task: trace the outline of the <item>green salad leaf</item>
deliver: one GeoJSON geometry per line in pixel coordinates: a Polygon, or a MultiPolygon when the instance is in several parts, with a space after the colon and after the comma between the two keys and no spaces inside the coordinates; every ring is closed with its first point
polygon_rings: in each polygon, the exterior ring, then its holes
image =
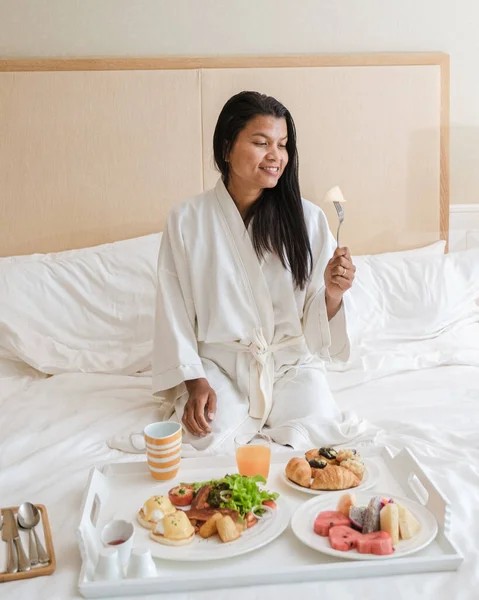
{"type": "Polygon", "coordinates": [[[266,484],[266,479],[260,475],[249,477],[234,474],[228,475],[221,479],[202,482],[196,482],[188,484],[192,486],[195,494],[202,486],[210,486],[212,491],[218,487],[221,491],[222,502],[220,503],[220,507],[236,510],[243,517],[254,509],[259,509],[264,501],[271,500],[276,500],[280,495],[275,492],[270,492],[265,489],[261,489],[257,484],[266,484]]]}

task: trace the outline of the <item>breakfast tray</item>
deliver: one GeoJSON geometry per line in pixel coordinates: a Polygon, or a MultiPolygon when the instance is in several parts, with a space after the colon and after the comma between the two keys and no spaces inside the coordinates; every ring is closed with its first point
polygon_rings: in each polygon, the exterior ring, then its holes
{"type": "MultiPolygon", "coordinates": [[[[174,592],[252,586],[270,583],[286,583],[405,574],[410,573],[454,571],[461,565],[463,557],[449,538],[450,520],[450,507],[448,502],[427,477],[410,451],[406,449],[394,456],[388,448],[368,448],[361,451],[362,456],[376,463],[380,471],[379,481],[370,491],[373,496],[375,490],[410,498],[426,506],[435,517],[439,527],[437,536],[431,544],[415,554],[390,560],[364,561],[344,560],[325,555],[308,548],[297,539],[289,526],[280,536],[268,545],[242,556],[208,562],[188,562],[155,560],[158,570],[158,577],[149,579],[123,579],[116,581],[93,581],[93,573],[101,545],[99,537],[102,528],[110,519],[126,517],[118,508],[131,498],[131,521],[135,522],[136,512],[141,505],[137,491],[144,487],[147,500],[155,483],[150,476],[146,462],[114,463],[99,469],[92,469],[83,502],[81,522],[77,534],[82,560],[79,582],[80,593],[86,598],[148,594],[166,594],[174,592]],[[248,577],[241,576],[247,571],[248,577]]],[[[236,472],[235,456],[182,459],[179,476],[171,482],[171,487],[181,481],[203,481],[222,477],[228,473],[236,472]]],[[[267,488],[280,493],[282,504],[291,514],[311,496],[295,490],[285,483],[282,474],[289,458],[303,454],[291,451],[273,455],[267,488]]],[[[158,482],[164,491],[165,482],[158,482]]]]}

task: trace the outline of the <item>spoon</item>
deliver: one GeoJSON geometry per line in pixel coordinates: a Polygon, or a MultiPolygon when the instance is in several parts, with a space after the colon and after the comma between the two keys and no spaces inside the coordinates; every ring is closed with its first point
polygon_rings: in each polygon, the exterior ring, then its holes
{"type": "Polygon", "coordinates": [[[21,528],[29,531],[29,552],[31,564],[34,565],[39,563],[44,564],[49,563],[49,558],[40,541],[34,528],[40,521],[40,515],[38,510],[33,504],[26,502],[19,505],[17,516],[18,523],[21,528]]]}

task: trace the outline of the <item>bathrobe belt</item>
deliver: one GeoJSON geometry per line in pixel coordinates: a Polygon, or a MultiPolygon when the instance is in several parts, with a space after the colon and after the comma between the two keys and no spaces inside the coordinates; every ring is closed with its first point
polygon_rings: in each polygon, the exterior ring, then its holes
{"type": "MultiPolygon", "coordinates": [[[[203,344],[209,348],[228,350],[238,352],[236,364],[237,372],[237,383],[241,390],[250,398],[249,415],[253,418],[261,419],[260,428],[264,425],[272,408],[275,365],[274,364],[274,353],[285,348],[303,343],[305,339],[303,335],[294,337],[287,337],[277,343],[268,344],[261,329],[254,329],[251,342],[236,341],[223,343],[203,344]]],[[[203,343],[199,343],[200,356],[203,343]]]]}

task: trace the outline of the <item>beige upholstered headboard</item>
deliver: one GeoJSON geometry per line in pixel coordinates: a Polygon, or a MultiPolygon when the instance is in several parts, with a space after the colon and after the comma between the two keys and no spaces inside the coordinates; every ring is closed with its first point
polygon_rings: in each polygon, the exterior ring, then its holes
{"type": "Polygon", "coordinates": [[[356,254],[410,248],[447,238],[449,206],[448,137],[449,114],[449,63],[447,55],[439,54],[388,55],[308,56],[207,59],[52,60],[0,61],[0,256],[64,250],[133,237],[162,230],[170,207],[214,184],[218,176],[212,163],[212,133],[221,106],[234,93],[249,88],[275,96],[291,110],[298,129],[301,188],[303,196],[324,207],[333,230],[336,224],[334,212],[322,203],[326,190],[339,184],[348,202],[342,238],[356,254]]]}

